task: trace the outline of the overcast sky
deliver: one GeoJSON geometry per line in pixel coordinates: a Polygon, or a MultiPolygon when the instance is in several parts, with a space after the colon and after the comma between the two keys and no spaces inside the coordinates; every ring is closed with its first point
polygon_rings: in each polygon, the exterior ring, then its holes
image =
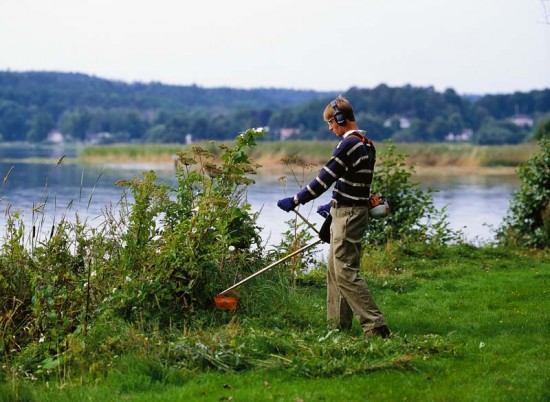
{"type": "Polygon", "coordinates": [[[269,87],[344,91],[353,86],[371,88],[381,83],[392,85],[434,86],[438,90],[453,88],[460,93],[505,93],[550,88],[550,11],[550,0],[167,0],[0,0],[0,70],[24,71],[37,70],[79,72],[110,79],[212,87],[225,86],[241,88],[269,87]]]}

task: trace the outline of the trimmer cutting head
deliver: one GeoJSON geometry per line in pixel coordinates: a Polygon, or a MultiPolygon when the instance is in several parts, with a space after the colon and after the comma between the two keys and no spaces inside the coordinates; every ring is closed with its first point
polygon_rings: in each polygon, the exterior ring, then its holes
{"type": "Polygon", "coordinates": [[[222,310],[229,311],[236,311],[238,306],[237,300],[235,297],[227,296],[226,296],[222,294],[219,294],[214,297],[214,301],[217,308],[222,310]]]}
{"type": "Polygon", "coordinates": [[[225,290],[214,297],[214,301],[217,308],[228,311],[236,311],[237,307],[237,299],[234,297],[224,295],[229,292],[255,277],[260,274],[274,267],[291,258],[296,255],[301,253],[308,249],[313,247],[322,241],[320,238],[312,243],[308,244],[280,259],[267,266],[245,278],[225,290]]]}

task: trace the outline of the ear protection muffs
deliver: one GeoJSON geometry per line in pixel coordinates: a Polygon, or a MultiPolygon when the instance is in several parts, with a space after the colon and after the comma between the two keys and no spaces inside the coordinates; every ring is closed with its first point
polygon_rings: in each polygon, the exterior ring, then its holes
{"type": "Polygon", "coordinates": [[[341,126],[345,125],[346,121],[346,119],[343,114],[338,108],[335,100],[333,100],[330,104],[333,109],[335,113],[334,117],[337,124],[341,126]]]}

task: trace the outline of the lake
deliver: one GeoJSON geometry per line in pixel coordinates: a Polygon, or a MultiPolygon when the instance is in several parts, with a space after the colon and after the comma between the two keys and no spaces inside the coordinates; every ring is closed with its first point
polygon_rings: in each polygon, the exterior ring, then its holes
{"type": "MultiPolygon", "coordinates": [[[[56,160],[65,155],[74,157],[74,151],[56,148],[22,147],[0,147],[0,175],[5,181],[0,189],[0,206],[5,210],[8,206],[12,212],[17,209],[22,210],[26,226],[30,227],[40,219],[44,219],[43,227],[49,227],[65,213],[71,219],[77,213],[81,219],[88,219],[92,225],[99,220],[103,209],[109,205],[114,205],[120,199],[123,189],[114,185],[117,180],[141,176],[142,171],[152,168],[157,171],[159,178],[169,184],[174,184],[174,171],[170,167],[153,165],[127,166],[103,166],[62,163],[57,167],[55,162],[42,163],[30,160],[30,158],[51,158],[56,160]],[[32,209],[45,202],[44,217],[32,213],[32,209]]],[[[493,230],[500,225],[508,209],[512,193],[518,189],[520,184],[516,177],[506,176],[466,176],[422,179],[421,186],[438,190],[433,196],[435,205],[440,208],[446,205],[451,228],[463,230],[467,241],[478,244],[490,241],[494,238],[493,230]]],[[[263,229],[262,236],[266,244],[276,244],[286,228],[285,221],[295,216],[276,208],[277,200],[298,191],[298,187],[289,185],[285,192],[278,181],[278,177],[260,175],[255,177],[256,183],[249,187],[248,199],[255,211],[261,211],[258,222],[263,229]]],[[[316,206],[329,201],[331,192],[327,192],[314,203],[301,207],[301,212],[315,225],[320,227],[323,219],[315,213],[316,206]]],[[[0,234],[4,232],[6,221],[5,214],[0,214],[0,234]]]]}

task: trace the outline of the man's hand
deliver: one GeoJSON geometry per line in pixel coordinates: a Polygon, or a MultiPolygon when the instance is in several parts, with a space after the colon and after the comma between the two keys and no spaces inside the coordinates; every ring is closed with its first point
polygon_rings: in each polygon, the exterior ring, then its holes
{"type": "Polygon", "coordinates": [[[296,207],[293,196],[279,200],[276,205],[283,210],[287,212],[288,212],[292,210],[296,207]]]}
{"type": "Polygon", "coordinates": [[[317,213],[323,217],[326,218],[330,214],[330,210],[331,208],[330,204],[324,204],[326,205],[322,205],[317,208],[317,213]]]}

